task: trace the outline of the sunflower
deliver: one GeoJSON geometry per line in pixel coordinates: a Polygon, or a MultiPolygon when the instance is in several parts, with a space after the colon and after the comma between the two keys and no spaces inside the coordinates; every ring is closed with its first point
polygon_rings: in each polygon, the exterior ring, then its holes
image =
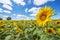
{"type": "Polygon", "coordinates": [[[4,20],[0,20],[0,23],[5,23],[5,21],[4,20]]]}
{"type": "Polygon", "coordinates": [[[57,31],[58,34],[60,34],[60,28],[58,28],[57,31]]]}
{"type": "Polygon", "coordinates": [[[50,34],[55,34],[55,29],[53,28],[45,28],[44,32],[50,34]]]}
{"type": "Polygon", "coordinates": [[[60,20],[57,20],[56,23],[57,26],[60,26],[60,20]]]}
{"type": "Polygon", "coordinates": [[[0,31],[3,31],[1,32],[5,31],[4,28],[3,29],[0,25],[0,31]]]}
{"type": "Polygon", "coordinates": [[[23,32],[18,26],[15,21],[13,25],[16,27],[16,28],[21,35],[23,32]]]}
{"type": "Polygon", "coordinates": [[[54,11],[53,10],[51,7],[44,6],[41,10],[39,10],[36,16],[37,20],[37,22],[39,25],[43,25],[44,26],[47,21],[52,19],[50,17],[54,11]]]}

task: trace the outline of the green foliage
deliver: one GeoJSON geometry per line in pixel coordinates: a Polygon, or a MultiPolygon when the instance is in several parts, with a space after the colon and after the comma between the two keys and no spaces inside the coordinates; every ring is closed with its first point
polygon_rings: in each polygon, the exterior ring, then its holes
{"type": "Polygon", "coordinates": [[[3,20],[1,17],[0,20],[3,20]]]}
{"type": "MultiPolygon", "coordinates": [[[[23,33],[21,35],[13,24],[13,21],[9,21],[4,23],[5,26],[4,26],[4,29],[2,30],[0,29],[0,40],[60,40],[60,35],[56,33],[56,34],[47,34],[47,33],[45,33],[43,31],[45,28],[52,27],[52,28],[56,28],[57,29],[57,26],[56,25],[51,25],[50,23],[47,23],[47,25],[45,27],[40,26],[34,20],[33,23],[31,21],[27,21],[26,25],[24,25],[24,23],[20,21],[20,22],[19,21],[16,21],[16,22],[19,28],[21,28],[23,30],[23,33]],[[3,30],[5,30],[3,31],[3,30]],[[6,26],[7,25],[7,26],[6,26]]],[[[0,24],[3,25],[3,23],[0,24]]]]}

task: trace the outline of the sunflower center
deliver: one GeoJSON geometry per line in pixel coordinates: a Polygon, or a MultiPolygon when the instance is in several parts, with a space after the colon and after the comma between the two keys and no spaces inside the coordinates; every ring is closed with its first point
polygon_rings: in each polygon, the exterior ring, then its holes
{"type": "Polygon", "coordinates": [[[57,22],[57,24],[60,24],[60,22],[57,22]]]}
{"type": "Polygon", "coordinates": [[[52,33],[52,30],[50,29],[49,28],[48,33],[52,33]]]}
{"type": "Polygon", "coordinates": [[[42,15],[40,18],[42,22],[43,21],[46,19],[46,15],[42,15]]]}

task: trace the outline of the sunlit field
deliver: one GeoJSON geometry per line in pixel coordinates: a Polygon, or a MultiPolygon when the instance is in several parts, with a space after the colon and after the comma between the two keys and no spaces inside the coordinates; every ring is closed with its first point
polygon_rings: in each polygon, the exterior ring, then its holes
{"type": "MultiPolygon", "coordinates": [[[[45,6],[43,7],[39,10],[38,11],[36,15],[36,18],[35,19],[23,20],[25,19],[21,20],[12,20],[11,17],[7,17],[7,19],[5,20],[4,21],[1,17],[0,20],[0,40],[60,40],[60,19],[58,19],[52,20],[54,19],[50,17],[57,15],[54,13],[56,11],[52,10],[54,9],[49,6],[45,6]]],[[[20,16],[24,16],[22,15],[17,15],[20,16]]]]}
{"type": "Polygon", "coordinates": [[[0,0],[0,40],[60,40],[60,5],[59,7],[60,3],[60,0],[0,0]]]}
{"type": "Polygon", "coordinates": [[[37,24],[36,20],[18,20],[17,22],[16,20],[0,20],[0,40],[56,40],[57,39],[57,40],[60,40],[60,20],[53,20],[53,21],[47,23],[45,26],[45,27],[40,26],[37,24]],[[51,28],[51,29],[48,29],[48,28],[51,28]],[[46,29],[47,28],[47,29],[46,29]],[[52,29],[53,28],[53,29],[52,29]]]}

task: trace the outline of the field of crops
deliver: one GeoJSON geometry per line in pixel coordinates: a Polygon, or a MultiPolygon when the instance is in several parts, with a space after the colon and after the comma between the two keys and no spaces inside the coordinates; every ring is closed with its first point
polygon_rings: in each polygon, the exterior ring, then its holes
{"type": "Polygon", "coordinates": [[[50,22],[46,22],[48,23],[44,26],[39,26],[35,20],[19,20],[21,21],[17,20],[19,21],[11,20],[1,20],[0,23],[0,40],[60,40],[60,20],[54,20],[50,22]]]}

